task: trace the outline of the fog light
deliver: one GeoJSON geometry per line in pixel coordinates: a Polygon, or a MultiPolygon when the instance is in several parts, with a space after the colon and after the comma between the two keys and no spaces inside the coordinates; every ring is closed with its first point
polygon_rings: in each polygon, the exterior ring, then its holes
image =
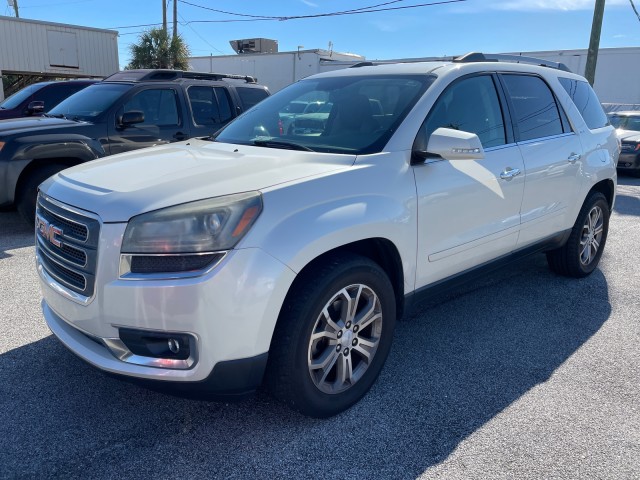
{"type": "Polygon", "coordinates": [[[175,338],[170,338],[168,341],[168,346],[170,351],[175,354],[178,354],[180,349],[180,345],[179,340],[173,339],[175,338]]]}
{"type": "Polygon", "coordinates": [[[145,357],[180,360],[185,360],[190,358],[192,338],[190,335],[164,332],[157,332],[124,328],[119,328],[119,335],[120,339],[133,354],[145,357]]]}

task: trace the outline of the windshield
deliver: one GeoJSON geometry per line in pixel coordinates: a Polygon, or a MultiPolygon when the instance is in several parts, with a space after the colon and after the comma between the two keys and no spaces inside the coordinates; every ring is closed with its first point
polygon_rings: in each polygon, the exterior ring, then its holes
{"type": "Polygon", "coordinates": [[[15,108],[21,104],[25,100],[30,96],[40,89],[42,85],[35,84],[24,88],[12,95],[6,99],[0,104],[0,108],[5,109],[11,109],[15,108]]]}
{"type": "Polygon", "coordinates": [[[614,115],[609,116],[610,123],[617,129],[629,130],[636,131],[640,131],[640,115],[636,116],[614,115]]]}
{"type": "Polygon", "coordinates": [[[113,103],[133,86],[129,84],[119,84],[99,83],[90,86],[69,97],[48,112],[52,116],[57,116],[61,115],[68,118],[83,120],[91,120],[95,118],[111,107],[113,103]]]}
{"type": "Polygon", "coordinates": [[[336,153],[363,154],[377,153],[382,149],[404,118],[436,77],[423,75],[370,75],[366,76],[333,77],[304,80],[293,84],[261,102],[218,133],[216,141],[235,144],[268,146],[274,148],[296,147],[301,150],[336,153]]]}

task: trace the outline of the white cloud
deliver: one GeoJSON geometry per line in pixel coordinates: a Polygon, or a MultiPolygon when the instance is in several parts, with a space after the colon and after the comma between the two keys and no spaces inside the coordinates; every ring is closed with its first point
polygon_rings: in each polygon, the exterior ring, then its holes
{"type": "MultiPolygon", "coordinates": [[[[594,9],[594,0],[500,0],[489,0],[487,3],[489,8],[500,10],[525,11],[536,11],[540,10],[561,11],[590,10],[594,9]]],[[[628,4],[628,0],[608,0],[607,6],[628,4]]]]}
{"type": "Polygon", "coordinates": [[[319,7],[317,6],[319,5],[308,0],[300,0],[300,1],[308,6],[315,8],[319,7]]]}

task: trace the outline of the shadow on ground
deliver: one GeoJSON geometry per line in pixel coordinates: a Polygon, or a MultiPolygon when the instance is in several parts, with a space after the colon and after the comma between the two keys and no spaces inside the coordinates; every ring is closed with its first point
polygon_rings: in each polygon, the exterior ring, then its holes
{"type": "Polygon", "coordinates": [[[349,411],[328,420],[313,420],[295,414],[262,393],[247,401],[229,404],[194,401],[163,395],[104,376],[69,353],[51,336],[0,356],[0,475],[34,477],[54,476],[66,478],[128,478],[144,472],[146,478],[188,477],[261,478],[275,477],[304,478],[413,478],[446,458],[459,443],[535,386],[545,380],[601,327],[611,312],[605,278],[599,270],[584,280],[566,280],[548,272],[542,255],[508,267],[478,283],[454,291],[398,325],[392,353],[378,382],[364,400],[349,411]]]}
{"type": "Polygon", "coordinates": [[[13,249],[20,248],[34,245],[34,227],[30,225],[15,211],[0,211],[0,224],[2,228],[0,231],[0,260],[12,255],[6,252],[13,249]]]}

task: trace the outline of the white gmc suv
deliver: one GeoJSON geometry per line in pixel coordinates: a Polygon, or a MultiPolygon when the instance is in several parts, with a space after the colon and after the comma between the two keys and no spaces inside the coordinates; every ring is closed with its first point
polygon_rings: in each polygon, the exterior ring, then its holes
{"type": "Polygon", "coordinates": [[[263,384],[277,397],[308,416],[331,416],[355,404],[374,383],[390,350],[396,320],[417,298],[521,255],[545,251],[551,269],[561,275],[583,278],[595,269],[603,252],[616,191],[616,161],[619,149],[615,134],[589,84],[562,65],[526,58],[470,54],[448,62],[363,65],[308,77],[271,96],[212,136],[101,159],[62,171],[41,184],[36,219],[37,267],[41,281],[44,316],[51,330],[75,355],[104,371],[153,386],[212,395],[244,394],[263,384]],[[291,102],[317,103],[317,112],[299,116],[283,128],[291,102]]]}

